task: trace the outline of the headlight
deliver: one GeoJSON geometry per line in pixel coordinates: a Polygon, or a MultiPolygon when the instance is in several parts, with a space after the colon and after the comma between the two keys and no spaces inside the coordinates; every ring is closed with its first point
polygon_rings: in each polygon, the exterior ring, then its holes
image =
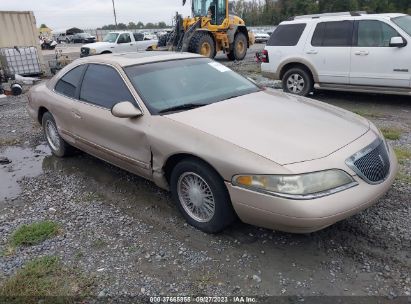
{"type": "Polygon", "coordinates": [[[339,192],[357,185],[354,179],[347,173],[341,170],[333,169],[335,170],[330,170],[304,174],[298,175],[238,175],[233,177],[233,185],[250,189],[281,197],[285,197],[293,199],[311,199],[320,197],[339,192]]]}
{"type": "Polygon", "coordinates": [[[97,53],[96,49],[90,49],[90,54],[95,55],[97,53]]]}

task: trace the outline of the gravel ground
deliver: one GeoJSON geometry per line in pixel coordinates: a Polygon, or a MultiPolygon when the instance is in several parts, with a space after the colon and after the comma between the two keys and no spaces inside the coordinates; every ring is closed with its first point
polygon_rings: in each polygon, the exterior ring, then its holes
{"type": "MultiPolygon", "coordinates": [[[[0,285],[26,262],[36,257],[47,255],[58,255],[67,266],[79,267],[83,273],[96,279],[95,296],[154,295],[278,295],[305,296],[321,295],[336,296],[385,296],[391,298],[411,295],[411,235],[410,188],[411,159],[401,162],[401,175],[392,188],[376,205],[361,213],[319,232],[306,235],[296,235],[263,229],[239,223],[218,235],[207,235],[187,225],[171,201],[170,195],[148,182],[83,153],[67,159],[58,159],[50,155],[41,134],[41,130],[28,116],[25,110],[27,95],[0,100],[0,155],[7,156],[13,163],[0,166],[1,187],[0,197],[0,285]],[[58,236],[36,246],[19,248],[13,255],[2,254],[7,248],[10,236],[20,225],[51,218],[63,227],[58,236]]],[[[401,129],[401,139],[390,142],[395,147],[411,150],[411,99],[406,97],[335,93],[315,93],[314,98],[361,113],[381,127],[401,129]]],[[[243,63],[229,62],[221,55],[217,60],[264,85],[277,88],[279,84],[262,77],[253,57],[256,50],[261,49],[262,45],[256,45],[243,63]]]]}

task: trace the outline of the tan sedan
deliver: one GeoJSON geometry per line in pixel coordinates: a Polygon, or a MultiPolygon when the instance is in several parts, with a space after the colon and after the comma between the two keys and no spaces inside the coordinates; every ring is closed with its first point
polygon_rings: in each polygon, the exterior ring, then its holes
{"type": "Polygon", "coordinates": [[[29,94],[29,114],[43,126],[46,139],[53,153],[60,157],[66,156],[75,147],[124,169],[151,180],[160,187],[171,191],[173,198],[187,221],[192,225],[206,232],[214,233],[222,230],[233,222],[237,216],[244,222],[268,228],[301,233],[316,231],[348,217],[371,205],[389,189],[396,175],[397,161],[392,150],[374,125],[360,116],[314,100],[288,95],[269,89],[263,89],[217,62],[193,54],[150,52],[95,56],[75,61],[47,83],[33,87],[29,94]]]}

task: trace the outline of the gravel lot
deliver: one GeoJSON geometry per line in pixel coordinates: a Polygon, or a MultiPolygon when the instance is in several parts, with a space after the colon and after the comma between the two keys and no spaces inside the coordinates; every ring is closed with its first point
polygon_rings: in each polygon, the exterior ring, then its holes
{"type": "MultiPolygon", "coordinates": [[[[187,225],[171,200],[170,195],[148,182],[83,153],[67,159],[58,159],[52,156],[43,139],[40,127],[30,120],[26,112],[27,96],[0,99],[0,155],[8,157],[13,163],[0,167],[0,285],[28,261],[40,256],[58,255],[65,265],[78,268],[86,275],[94,278],[96,296],[153,295],[267,295],[310,296],[317,295],[340,296],[384,296],[390,298],[411,295],[411,162],[410,158],[400,161],[401,173],[393,187],[374,207],[319,232],[306,235],[296,235],[263,229],[238,223],[220,235],[207,235],[187,225]],[[50,218],[63,228],[58,236],[35,246],[18,248],[14,254],[2,254],[7,248],[10,236],[18,226],[50,218]]],[[[401,138],[390,143],[396,148],[411,151],[411,98],[405,97],[326,92],[314,94],[313,98],[354,111],[369,118],[380,128],[393,128],[399,130],[401,138]]],[[[279,84],[262,77],[253,56],[263,45],[257,45],[252,49],[244,62],[230,62],[220,55],[217,60],[264,85],[277,88],[279,84]]]]}

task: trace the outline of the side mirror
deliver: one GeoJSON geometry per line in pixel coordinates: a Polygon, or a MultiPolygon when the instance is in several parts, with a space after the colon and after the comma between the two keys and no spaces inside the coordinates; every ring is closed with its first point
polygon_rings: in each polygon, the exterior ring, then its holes
{"type": "Polygon", "coordinates": [[[120,102],[114,105],[112,109],[111,110],[112,115],[119,118],[133,118],[138,117],[143,115],[142,111],[134,106],[131,102],[126,101],[124,102],[120,102]]]}
{"type": "Polygon", "coordinates": [[[393,47],[404,47],[408,44],[407,43],[402,37],[392,37],[390,41],[390,45],[388,46],[393,47]]]}

